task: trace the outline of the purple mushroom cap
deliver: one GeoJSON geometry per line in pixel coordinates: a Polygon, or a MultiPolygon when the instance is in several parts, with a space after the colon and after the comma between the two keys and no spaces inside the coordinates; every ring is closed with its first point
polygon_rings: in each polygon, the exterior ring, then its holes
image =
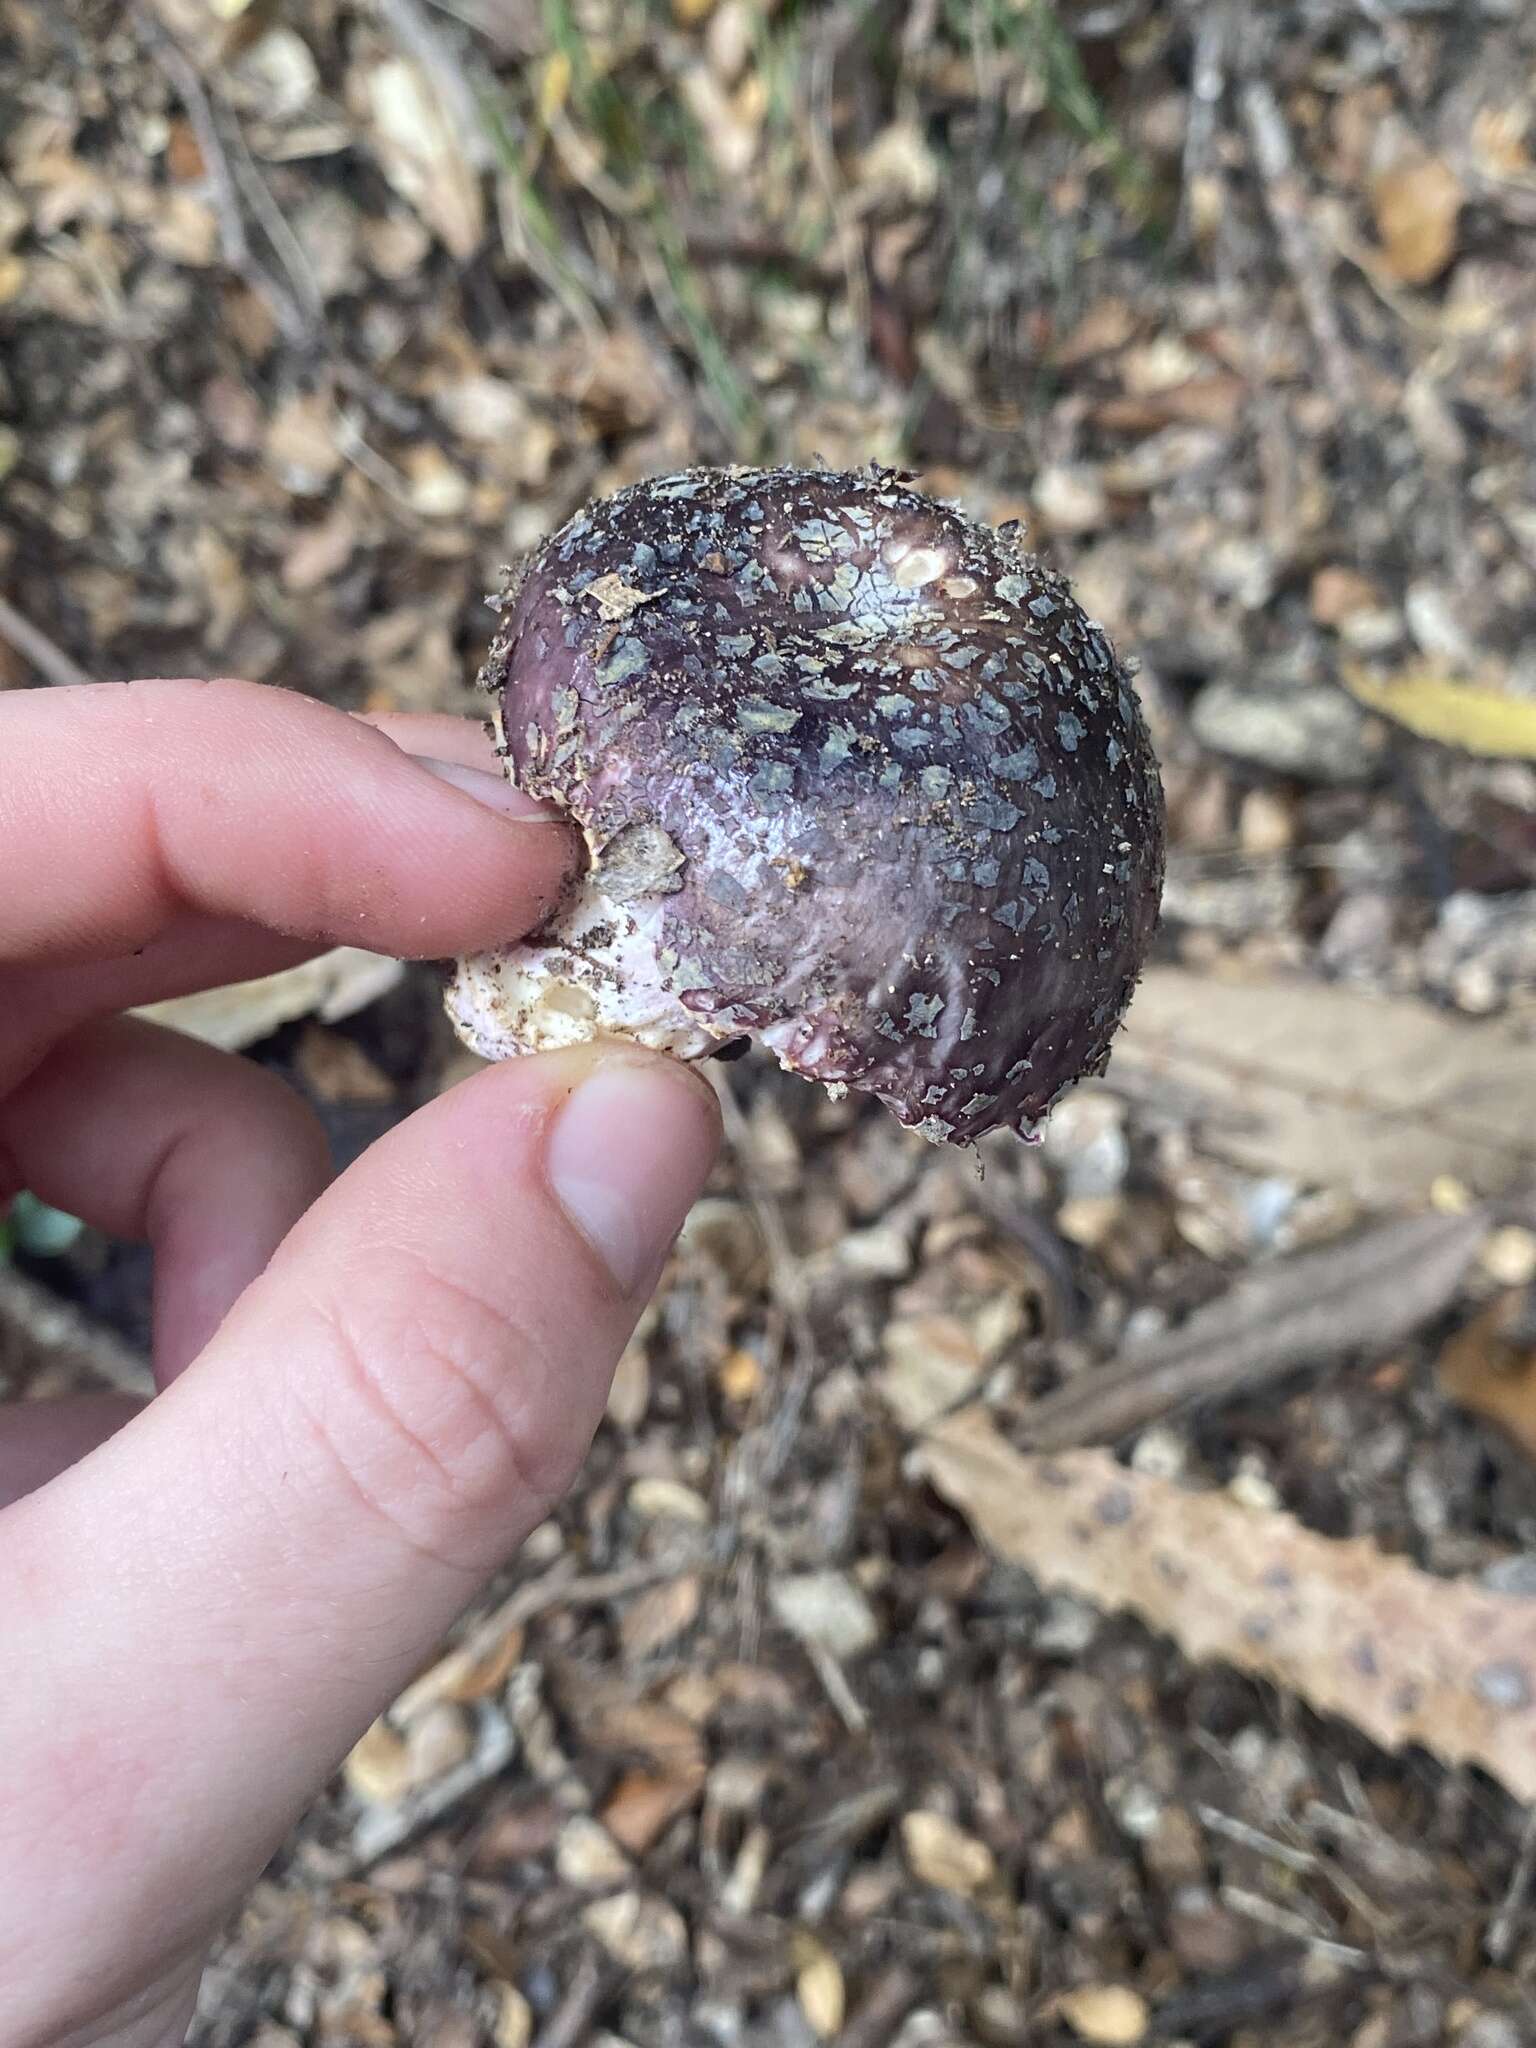
{"type": "Polygon", "coordinates": [[[542,546],[510,593],[481,681],[496,697],[498,740],[517,785],[566,809],[585,834],[592,865],[577,892],[527,944],[461,966],[449,1007],[467,1039],[492,1055],[618,1029],[691,1057],[747,1033],[804,1076],[873,1093],[924,1136],[964,1144],[1001,1125],[1026,1133],[1073,1080],[1102,1067],[1150,941],[1162,886],[1163,808],[1158,771],[1128,672],[1060,578],[994,530],[916,492],[896,473],[700,468],[637,484],[587,508],[542,546]]]}

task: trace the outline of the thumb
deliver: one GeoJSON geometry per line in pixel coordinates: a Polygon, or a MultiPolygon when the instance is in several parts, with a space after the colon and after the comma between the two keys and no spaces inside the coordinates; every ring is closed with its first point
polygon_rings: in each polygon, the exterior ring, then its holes
{"type": "MultiPolygon", "coordinates": [[[[249,1882],[338,1757],[417,1668],[469,1597],[569,1484],[601,1414],[613,1366],[715,1155],[719,1117],[708,1087],[674,1062],[613,1044],[493,1067],[429,1105],[377,1144],[312,1207],[191,1369],[110,1441],[0,1519],[8,1565],[0,1595],[0,1641],[27,1642],[33,1683],[0,1691],[0,1865],[25,1852],[28,1881],[16,1956],[67,1932],[72,1977],[102,1986],[123,1959],[188,1943],[249,1882]],[[46,1843],[56,1882],[36,1882],[36,1844],[46,1843]],[[82,1886],[101,1909],[82,1912],[82,1886]]],[[[0,1961],[17,1932],[0,1910],[0,1961]]]]}

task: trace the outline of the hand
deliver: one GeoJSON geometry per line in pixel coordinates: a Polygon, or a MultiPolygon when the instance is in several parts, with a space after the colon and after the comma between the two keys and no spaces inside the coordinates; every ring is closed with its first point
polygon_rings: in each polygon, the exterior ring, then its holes
{"type": "Polygon", "coordinates": [[[479,734],[446,717],[364,722],[295,695],[236,683],[154,682],[0,695],[0,1200],[22,1186],[117,1236],[147,1237],[155,1252],[154,1400],[141,1408],[112,1396],[0,1410],[0,2042],[163,2048],[183,2040],[207,1943],[351,1743],[427,1657],[457,1612],[568,1486],[600,1417],[613,1364],[713,1158],[719,1126],[709,1089],[676,1063],[613,1044],[486,1069],[399,1125],[330,1187],[320,1129],[301,1102],[256,1066],[116,1013],[139,1002],[267,972],[336,942],[431,958],[506,941],[538,923],[577,856],[571,835],[506,785],[479,734]]]}

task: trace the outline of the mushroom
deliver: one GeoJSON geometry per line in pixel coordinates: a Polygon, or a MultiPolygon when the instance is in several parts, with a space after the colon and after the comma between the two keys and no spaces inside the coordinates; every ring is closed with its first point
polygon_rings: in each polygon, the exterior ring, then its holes
{"type": "Polygon", "coordinates": [[[1155,925],[1163,863],[1162,788],[1128,672],[1060,578],[994,530],[913,490],[902,472],[699,467],[634,485],[580,512],[541,548],[501,601],[502,620],[480,680],[493,697],[496,743],[517,786],[564,809],[584,834],[590,861],[549,921],[524,943],[459,963],[448,992],[449,1015],[468,1045],[490,1059],[618,1033],[689,1060],[752,1038],[796,1074],[873,1094],[924,1137],[964,1144],[1001,1125],[1027,1135],[1066,1086],[1104,1063],[1155,925]]]}

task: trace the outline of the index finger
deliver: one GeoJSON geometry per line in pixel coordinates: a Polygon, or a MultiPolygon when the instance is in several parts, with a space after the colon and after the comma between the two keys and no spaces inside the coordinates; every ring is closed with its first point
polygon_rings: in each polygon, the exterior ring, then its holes
{"type": "Polygon", "coordinates": [[[430,958],[507,941],[536,925],[554,904],[577,858],[574,836],[543,816],[508,817],[429,773],[381,732],[341,711],[286,690],[238,682],[177,680],[19,691],[0,697],[0,875],[0,961],[84,960],[141,949],[189,912],[244,920],[304,941],[430,958]]]}

